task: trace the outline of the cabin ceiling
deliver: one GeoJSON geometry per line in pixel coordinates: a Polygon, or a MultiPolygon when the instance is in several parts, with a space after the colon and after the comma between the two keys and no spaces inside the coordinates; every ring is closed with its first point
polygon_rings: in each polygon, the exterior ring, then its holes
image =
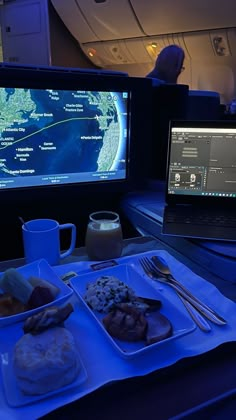
{"type": "Polygon", "coordinates": [[[236,5],[235,0],[226,0],[227,6],[220,0],[162,0],[66,0],[51,0],[52,4],[60,17],[70,32],[79,43],[84,52],[93,64],[102,67],[107,67],[113,65],[152,63],[155,59],[158,53],[164,46],[175,43],[185,48],[186,56],[190,56],[194,53],[198,57],[205,56],[209,54],[213,56],[218,55],[214,39],[221,37],[223,45],[224,55],[232,54],[230,47],[229,40],[236,25],[236,5]],[[194,50],[190,48],[194,44],[194,50]],[[205,42],[201,41],[205,38],[205,42]]]}
{"type": "Polygon", "coordinates": [[[214,29],[224,27],[234,27],[236,24],[236,11],[235,0],[226,0],[227,6],[222,4],[222,0],[180,0],[98,0],[51,0],[54,7],[68,28],[81,43],[85,42],[102,41],[135,37],[159,35],[183,32],[214,29]]]}
{"type": "Polygon", "coordinates": [[[223,7],[222,0],[147,0],[143,1],[137,0],[132,0],[129,2],[132,6],[135,14],[143,30],[146,35],[151,35],[184,32],[220,28],[223,22],[223,27],[228,27],[235,26],[236,20],[235,11],[236,13],[235,0],[226,0],[223,7]]]}

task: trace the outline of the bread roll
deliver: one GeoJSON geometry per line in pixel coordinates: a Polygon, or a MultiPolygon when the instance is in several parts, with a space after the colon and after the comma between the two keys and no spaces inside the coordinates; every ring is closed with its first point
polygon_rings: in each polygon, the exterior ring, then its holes
{"type": "Polygon", "coordinates": [[[38,395],[50,392],[71,383],[78,376],[81,366],[76,348],[74,339],[70,331],[62,327],[54,327],[36,335],[26,334],[17,342],[14,349],[13,362],[16,376],[19,387],[24,394],[31,395],[38,395]]]}

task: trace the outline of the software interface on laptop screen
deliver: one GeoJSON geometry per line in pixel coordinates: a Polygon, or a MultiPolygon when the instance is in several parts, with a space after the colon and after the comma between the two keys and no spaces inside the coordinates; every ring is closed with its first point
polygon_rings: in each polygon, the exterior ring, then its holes
{"type": "Polygon", "coordinates": [[[130,91],[120,91],[112,92],[108,91],[37,89],[30,89],[7,87],[0,87],[0,94],[0,190],[15,188],[93,182],[108,180],[124,180],[127,176],[127,153],[129,145],[129,101],[130,91]]]}
{"type": "Polygon", "coordinates": [[[171,135],[169,153],[168,176],[168,194],[201,196],[224,197],[236,197],[236,128],[202,127],[171,127],[171,135]]]}

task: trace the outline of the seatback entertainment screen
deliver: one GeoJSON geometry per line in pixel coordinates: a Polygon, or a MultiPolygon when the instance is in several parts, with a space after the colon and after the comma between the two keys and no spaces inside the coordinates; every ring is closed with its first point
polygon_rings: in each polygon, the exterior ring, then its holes
{"type": "Polygon", "coordinates": [[[18,87],[0,87],[0,189],[2,190],[63,184],[99,182],[110,180],[125,180],[128,175],[129,124],[130,119],[129,110],[130,93],[128,90],[122,91],[65,90],[40,88],[35,89],[18,87]]]}

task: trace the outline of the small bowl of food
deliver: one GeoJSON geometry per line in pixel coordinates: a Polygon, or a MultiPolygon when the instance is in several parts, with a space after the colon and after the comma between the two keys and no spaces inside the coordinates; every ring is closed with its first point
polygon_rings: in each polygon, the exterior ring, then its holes
{"type": "Polygon", "coordinates": [[[59,305],[69,299],[73,293],[73,290],[60,279],[55,272],[52,267],[48,264],[46,260],[42,259],[18,268],[10,268],[0,274],[0,327],[8,325],[23,320],[47,307],[57,304],[59,305]]]}

